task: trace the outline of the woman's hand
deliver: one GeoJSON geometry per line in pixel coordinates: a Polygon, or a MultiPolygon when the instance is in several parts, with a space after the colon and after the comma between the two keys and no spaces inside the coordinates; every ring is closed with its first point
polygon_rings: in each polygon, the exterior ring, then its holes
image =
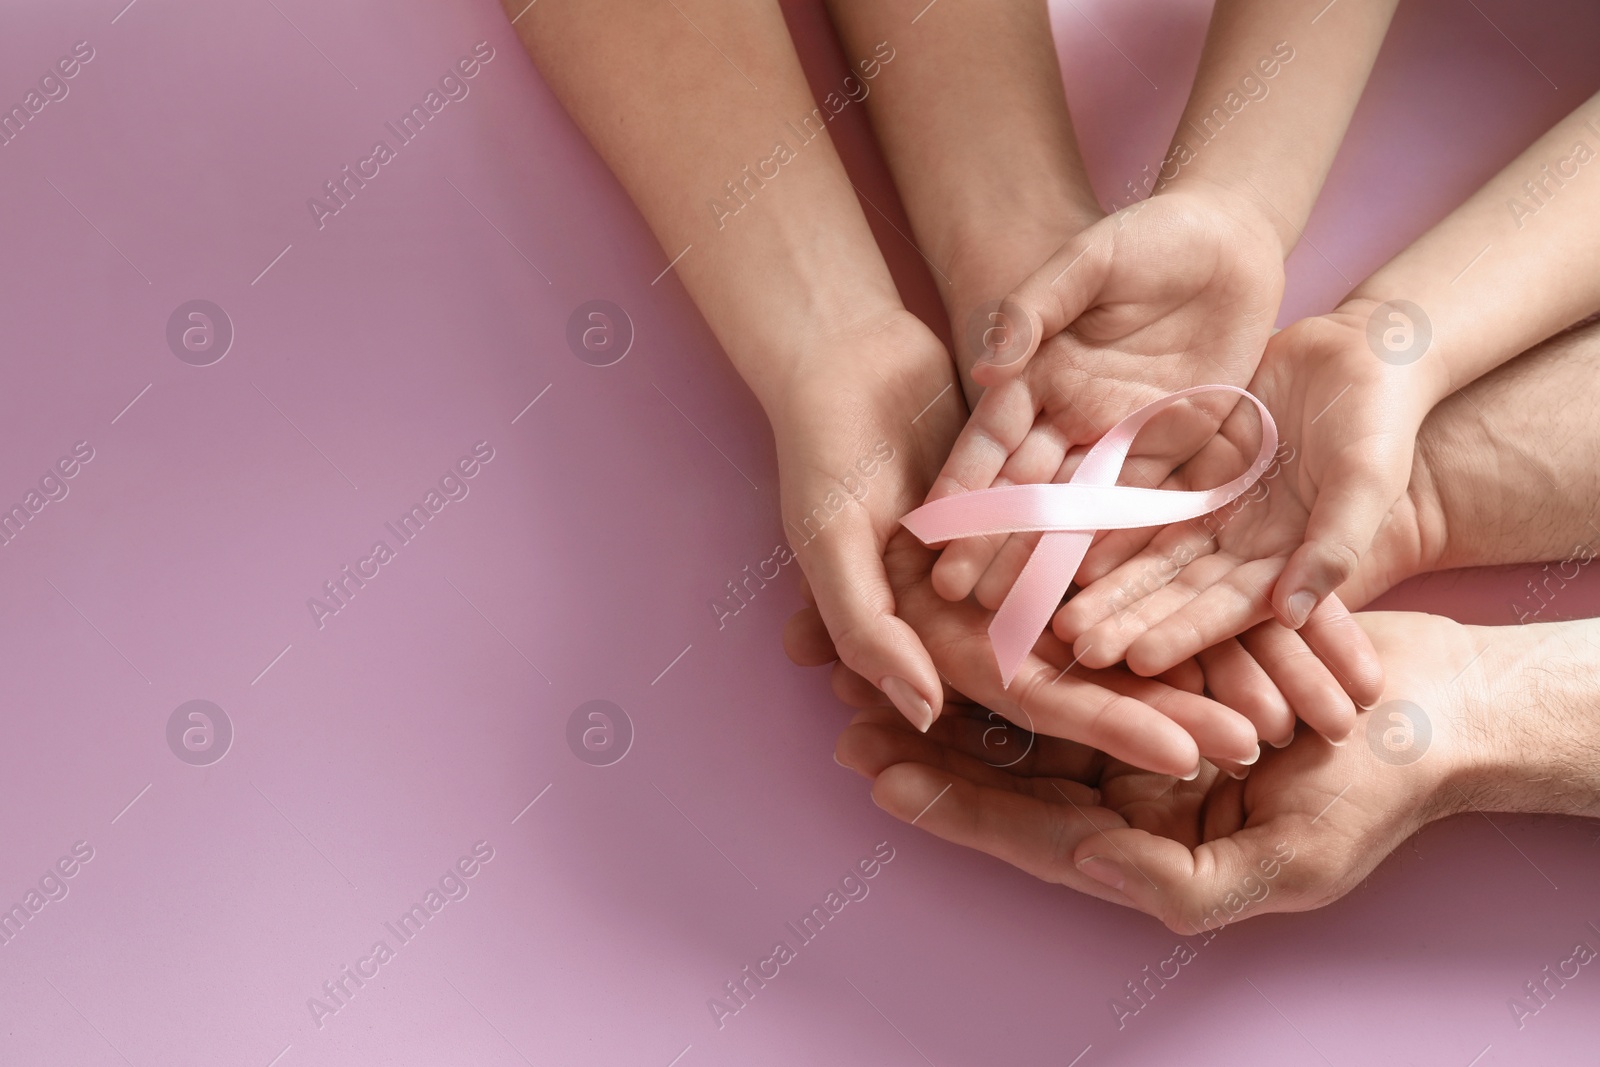
{"type": "Polygon", "coordinates": [[[885,573],[884,552],[903,515],[921,502],[966,414],[951,360],[937,338],[911,314],[899,310],[871,318],[819,343],[817,356],[767,408],[776,439],[785,535],[801,564],[817,614],[842,662],[882,691],[916,728],[926,729],[940,711],[943,689],[937,670],[913,627],[897,616],[896,592],[885,573]]]}
{"type": "Polygon", "coordinates": [[[1403,840],[1432,819],[1471,807],[1472,783],[1494,759],[1474,747],[1494,709],[1480,694],[1503,691],[1511,642],[1493,640],[1505,631],[1465,627],[1437,616],[1380,612],[1357,617],[1383,656],[1390,683],[1349,744],[1336,748],[1314,733],[1303,732],[1283,751],[1268,751],[1241,781],[1207,767],[1194,782],[1138,770],[1070,741],[1005,729],[976,712],[948,716],[927,736],[912,734],[882,712],[862,712],[841,735],[835,753],[840,762],[874,780],[873,798],[885,810],[939,836],[986,852],[1041,877],[1147,912],[1186,935],[1252,914],[1315,909],[1346,893],[1403,840]]]}
{"type": "MultiPolygon", "coordinates": [[[[1255,727],[1249,718],[1200,693],[1204,681],[1191,663],[1161,679],[1140,678],[1123,669],[1090,671],[1074,665],[1068,648],[1046,633],[1007,687],[1002,683],[987,629],[993,615],[971,600],[950,604],[933,591],[929,575],[935,554],[903,529],[889,541],[884,560],[898,615],[915,629],[949,686],[945,699],[976,700],[1012,722],[1046,734],[1080,741],[1132,763],[1178,777],[1198,774],[1202,755],[1237,769],[1254,762],[1261,752],[1255,727]]],[[[794,663],[822,666],[839,658],[816,609],[798,611],[785,629],[785,647],[794,663]]],[[[834,665],[833,687],[842,700],[856,707],[884,707],[884,696],[846,662],[834,665]]],[[[1236,671],[1232,684],[1243,702],[1267,702],[1272,696],[1258,693],[1266,678],[1236,671]]]]}

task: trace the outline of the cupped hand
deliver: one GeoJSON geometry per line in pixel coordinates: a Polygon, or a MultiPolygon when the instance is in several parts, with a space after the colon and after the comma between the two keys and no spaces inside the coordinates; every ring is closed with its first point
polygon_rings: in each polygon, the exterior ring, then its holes
{"type": "Polygon", "coordinates": [[[1206,767],[1194,782],[1139,770],[1072,742],[1037,734],[1003,733],[977,709],[949,715],[926,735],[912,733],[882,711],[862,711],[838,739],[836,758],[874,781],[873,800],[887,811],[940,837],[986,852],[1045,879],[1147,912],[1181,935],[1216,928],[1248,915],[1319,908],[1348,892],[1405,838],[1430,821],[1470,804],[1455,782],[1475,761],[1467,720],[1487,714],[1469,695],[1487,690],[1493,666],[1485,662],[1486,632],[1431,615],[1374,612],[1356,617],[1382,655],[1388,679],[1380,706],[1364,715],[1358,736],[1340,748],[1304,731],[1283,751],[1268,751],[1241,781],[1206,767]]]}
{"type": "MultiPolygon", "coordinates": [[[[1189,664],[1161,679],[1141,678],[1122,668],[1088,670],[1074,664],[1068,648],[1046,633],[1007,687],[1002,683],[987,630],[992,614],[971,600],[951,604],[933,591],[930,578],[934,554],[904,529],[890,539],[883,559],[899,617],[913,627],[949,685],[947,698],[977,701],[1030,731],[1080,741],[1134,764],[1177,776],[1197,774],[1201,755],[1236,769],[1256,761],[1260,752],[1256,728],[1248,717],[1202,694],[1198,669],[1189,664]]],[[[791,659],[802,665],[822,665],[839,658],[818,610],[806,607],[788,622],[784,642],[791,659]]],[[[883,695],[845,661],[834,667],[834,689],[841,699],[857,707],[883,706],[883,695]]],[[[1271,704],[1275,693],[1260,692],[1266,680],[1241,669],[1233,678],[1242,703],[1271,704]]]]}
{"type": "MultiPolygon", "coordinates": [[[[1414,378],[1376,358],[1366,344],[1364,317],[1343,311],[1297,323],[1273,337],[1251,388],[1275,416],[1283,442],[1279,463],[1252,492],[1203,520],[1164,528],[1136,555],[1098,577],[1056,615],[1056,629],[1094,664],[1125,658],[1140,673],[1158,673],[1210,644],[1273,619],[1300,630],[1358,700],[1369,700],[1382,680],[1370,651],[1331,594],[1357,571],[1410,482],[1416,438],[1428,408],[1414,378]]],[[[1199,487],[1235,471],[1258,433],[1242,408],[1174,480],[1199,487]]]]}
{"type": "Polygon", "coordinates": [[[843,662],[886,694],[913,725],[926,730],[942,706],[942,685],[931,658],[914,629],[896,615],[896,593],[885,572],[884,552],[903,515],[922,501],[966,414],[952,362],[941,343],[918,319],[902,311],[878,317],[844,332],[784,391],[782,404],[768,407],[776,444],[785,534],[801,565],[815,608],[843,662]]]}
{"type": "MultiPolygon", "coordinates": [[[[986,334],[992,348],[973,370],[973,379],[988,387],[940,473],[931,498],[1000,485],[1064,480],[1071,468],[1062,464],[1135,409],[1178,389],[1209,382],[1245,386],[1260,361],[1283,291],[1282,249],[1276,232],[1255,206],[1228,193],[1184,191],[1155,196],[1117,212],[1078,233],[1002,303],[997,326],[986,334]]],[[[1237,400],[1220,392],[1178,404],[1152,422],[1140,436],[1125,468],[1127,484],[1153,486],[1202,447],[1237,400]]],[[[1037,538],[968,539],[949,546],[935,571],[936,586],[947,598],[960,599],[977,589],[985,603],[998,603],[1037,538]]]]}

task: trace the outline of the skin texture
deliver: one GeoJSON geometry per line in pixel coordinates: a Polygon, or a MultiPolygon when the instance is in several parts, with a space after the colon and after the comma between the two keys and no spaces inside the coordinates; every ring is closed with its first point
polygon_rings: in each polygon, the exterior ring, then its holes
{"type": "MultiPolygon", "coordinates": [[[[1598,97],[1553,128],[1453,213],[1366,281],[1335,311],[1296,323],[1272,338],[1248,388],[1266,402],[1295,457],[1263,502],[1230,519],[1214,538],[1184,528],[1165,531],[1108,572],[1103,565],[1119,553],[1108,544],[1080,577],[1090,590],[1057,619],[1057,633],[1091,652],[1090,664],[1126,655],[1137,671],[1159,672],[1210,644],[1274,617],[1295,628],[1361,564],[1389,511],[1405,492],[1416,434],[1438,400],[1600,306],[1596,243],[1600,228],[1600,199],[1562,191],[1575,180],[1600,116],[1598,97]],[[1198,561],[1165,569],[1130,615],[1118,596],[1132,574],[1146,574],[1181,550],[1198,561]],[[1107,622],[1114,606],[1123,618],[1107,622]]],[[[1209,486],[1253,430],[1238,410],[1172,484],[1209,486]]],[[[1007,412],[975,411],[1014,458],[1036,450],[1024,403],[1007,412]]],[[[1073,380],[1061,366],[1036,371],[1030,363],[1020,375],[1034,397],[1073,380]]],[[[945,470],[959,469],[963,457],[992,455],[996,448],[963,437],[945,470]]],[[[1001,555],[984,579],[1007,586],[1015,571],[1001,555]]],[[[966,486],[980,483],[990,467],[978,466],[959,475],[966,486]]],[[[1053,298],[1024,292],[1019,303],[1053,298]]],[[[1046,324],[1072,314],[1074,303],[1046,324]]]]}
{"type": "MultiPolygon", "coordinates": [[[[900,619],[882,560],[897,518],[922,498],[966,411],[949,384],[951,360],[932,334],[904,310],[866,225],[863,208],[825,132],[797,147],[772,179],[773,131],[804,120],[816,105],[776,2],[732,4],[701,0],[650,6],[618,0],[531,6],[508,0],[503,5],[546,82],[622,183],[661,243],[662,252],[770,418],[775,437],[786,527],[837,650],[851,669],[887,693],[913,724],[927,725],[943,700],[938,670],[913,628],[900,619]],[[900,457],[875,476],[871,493],[836,513],[831,505],[881,445],[900,457]]],[[[853,72],[872,85],[866,102],[912,218],[920,249],[941,284],[965,368],[976,355],[963,325],[1100,214],[1078,158],[1042,3],[976,5],[917,19],[906,3],[864,2],[832,6],[853,72]],[[1027,165],[972,167],[964,164],[973,149],[1027,165]]],[[[1201,71],[1232,62],[1229,43],[1262,20],[1242,17],[1209,43],[1201,71]]]]}
{"type": "Polygon", "coordinates": [[[906,713],[923,725],[937,713],[942,692],[936,668],[912,629],[897,617],[880,555],[898,515],[918,501],[966,413],[955,391],[943,392],[954,376],[949,356],[932,332],[904,309],[826,128],[806,142],[790,136],[789,160],[760,165],[774,159],[774,132],[803,124],[816,106],[777,3],[767,0],[731,4],[700,0],[657,5],[608,0],[533,5],[507,0],[505,7],[542,76],[638,206],[672,268],[769,417],[776,443],[784,518],[796,553],[846,661],[877,684],[888,678],[906,713]],[[897,456],[873,478],[869,495],[832,514],[882,442],[897,456]],[[829,519],[805,525],[821,506],[829,519]]]}
{"type": "MultiPolygon", "coordinates": [[[[1352,739],[1341,748],[1304,729],[1281,751],[1269,748],[1241,781],[1207,766],[1193,782],[1141,771],[1083,745],[1005,727],[1012,714],[961,703],[928,735],[912,735],[868,700],[837,742],[836,759],[873,781],[873,799],[884,809],[934,834],[988,853],[1046,879],[1149,913],[1185,935],[1257,914],[1318,908],[1348,891],[1410,834],[1433,819],[1461,811],[1535,811],[1600,816],[1600,621],[1471,628],[1431,615],[1378,613],[1355,616],[1384,660],[1385,688],[1375,709],[1362,712],[1352,739]],[[1396,713],[1395,699],[1420,707],[1430,730],[1426,747],[1415,751],[1416,720],[1396,713]]],[[[1600,497],[1600,434],[1583,391],[1600,371],[1600,325],[1565,331],[1435,406],[1419,434],[1410,483],[1341,596],[1356,607],[1411,575],[1448,567],[1591,558],[1600,551],[1600,530],[1592,520],[1600,497]]],[[[792,649],[805,639],[803,612],[785,635],[792,649]]]]}

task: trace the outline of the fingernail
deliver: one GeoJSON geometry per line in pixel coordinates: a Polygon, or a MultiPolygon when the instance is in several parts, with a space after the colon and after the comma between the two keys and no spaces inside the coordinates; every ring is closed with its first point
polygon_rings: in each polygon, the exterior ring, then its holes
{"type": "Polygon", "coordinates": [[[1273,748],[1280,749],[1285,748],[1294,741],[1295,732],[1292,727],[1290,731],[1282,741],[1269,741],[1273,748]]]}
{"type": "Polygon", "coordinates": [[[1236,761],[1242,766],[1249,766],[1253,765],[1259,760],[1261,753],[1261,748],[1259,742],[1255,747],[1254,754],[1248,759],[1240,760],[1236,761]]]}
{"type": "Polygon", "coordinates": [[[1325,738],[1329,744],[1335,747],[1344,747],[1348,742],[1349,738],[1348,733],[1346,736],[1337,740],[1330,738],[1325,738]]]}
{"type": "Polygon", "coordinates": [[[879,687],[908,721],[920,731],[925,732],[930,728],[934,720],[934,714],[930,704],[906,681],[894,676],[887,676],[879,682],[879,687]]]}
{"type": "Polygon", "coordinates": [[[835,752],[832,756],[835,763],[841,767],[846,769],[850,769],[847,765],[843,764],[839,759],[835,752]]]}
{"type": "Polygon", "coordinates": [[[1101,857],[1089,856],[1075,864],[1081,872],[1098,882],[1120,892],[1124,885],[1124,879],[1120,869],[1113,863],[1101,857]]]}
{"type": "Polygon", "coordinates": [[[1224,772],[1228,774],[1232,778],[1236,780],[1242,780],[1246,778],[1248,772],[1242,771],[1236,771],[1227,767],[1223,767],[1224,772]]]}
{"type": "Polygon", "coordinates": [[[1308,591],[1303,591],[1290,596],[1287,605],[1290,622],[1293,628],[1298,629],[1303,625],[1316,605],[1316,598],[1314,594],[1308,591]]]}
{"type": "Polygon", "coordinates": [[[1189,774],[1184,776],[1180,776],[1179,780],[1184,781],[1193,781],[1197,779],[1200,773],[1201,765],[1197,763],[1195,769],[1189,774]]]}

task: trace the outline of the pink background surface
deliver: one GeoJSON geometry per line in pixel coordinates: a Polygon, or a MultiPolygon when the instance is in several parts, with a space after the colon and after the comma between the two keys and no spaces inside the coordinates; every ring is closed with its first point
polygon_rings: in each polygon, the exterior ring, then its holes
{"type": "MultiPolygon", "coordinates": [[[[1314,915],[1268,916],[1227,930],[1119,1032],[1108,1001],[1178,941],[1152,920],[1050,886],[892,821],[828,756],[846,716],[824,674],[788,665],[777,633],[798,600],[792,568],[719,632],[707,602],[779,540],[772,448],[762,418],[673,276],[631,205],[543,86],[494,3],[68,2],[9,4],[0,34],[0,100],[10,105],[80,39],[96,56],[0,155],[0,290],[7,340],[0,403],[0,504],[16,503],[79,440],[95,456],[0,554],[0,644],[7,740],[0,748],[0,907],[19,900],[79,840],[94,855],[0,952],[0,1062],[9,1065],[698,1064],[1591,1063],[1600,981],[1586,969],[1519,1032],[1506,1001],[1600,923],[1598,827],[1575,819],[1464,816],[1425,830],[1344,900],[1314,915]],[[496,58],[321,231],[305,205],[479,40],[496,58]],[[883,840],[896,858],[720,1032],[707,1001],[883,840]],[[469,487],[319,630],[306,605],[479,440],[495,451],[469,487]],[[637,333],[626,359],[608,368],[580,363],[564,342],[568,315],[597,297],[624,307],[637,333]],[[168,316],[195,297],[219,303],[237,334],[220,363],[190,367],[166,346],[168,316]],[[174,708],[197,697],[220,704],[236,732],[224,759],[202,767],[178,760],[165,735],[174,708]],[[623,707],[635,735],[621,762],[590,767],[567,746],[568,716],[597,697],[623,707]],[[413,940],[402,944],[386,928],[480,840],[495,854],[413,940]],[[306,1002],[383,938],[395,955],[319,1028],[306,1002]]],[[[1284,320],[1322,309],[1600,85],[1599,16],[1591,5],[1435,0],[1404,5],[1291,273],[1284,320]]],[[[1083,145],[1104,198],[1162,154],[1199,52],[1205,4],[1060,2],[1057,35],[1083,145]]],[[[1432,577],[1390,602],[1507,624],[1529,571],[1432,577]]],[[[859,108],[833,131],[862,188],[905,229],[859,108]]],[[[844,66],[815,5],[790,11],[816,85],[838,81],[844,66]]],[[[914,249],[869,211],[913,308],[935,316],[936,297],[914,249]]],[[[1545,617],[1600,612],[1600,586],[1587,571],[1545,617]]]]}

